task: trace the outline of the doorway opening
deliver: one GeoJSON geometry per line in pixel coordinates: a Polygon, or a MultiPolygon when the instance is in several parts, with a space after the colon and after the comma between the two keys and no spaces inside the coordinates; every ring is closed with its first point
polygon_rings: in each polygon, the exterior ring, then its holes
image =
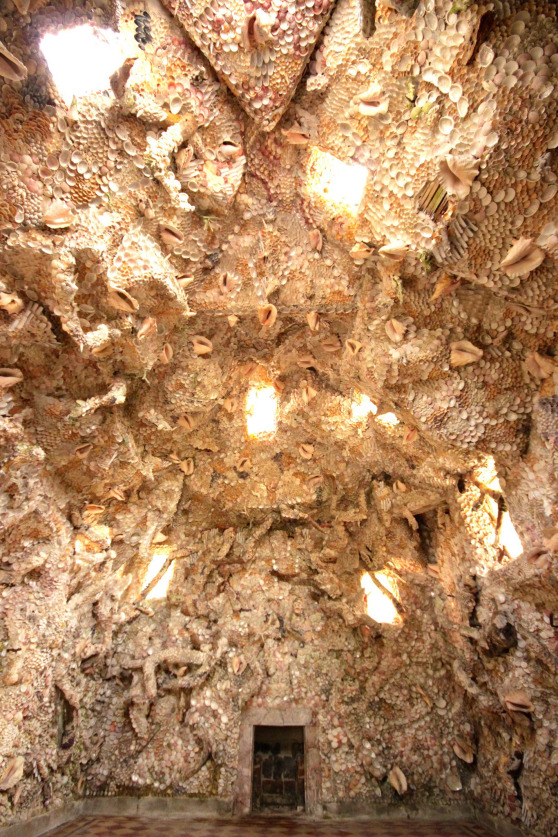
{"type": "Polygon", "coordinates": [[[305,771],[304,726],[272,726],[254,725],[254,736],[252,790],[252,811],[272,810],[277,811],[305,811],[305,771]]]}

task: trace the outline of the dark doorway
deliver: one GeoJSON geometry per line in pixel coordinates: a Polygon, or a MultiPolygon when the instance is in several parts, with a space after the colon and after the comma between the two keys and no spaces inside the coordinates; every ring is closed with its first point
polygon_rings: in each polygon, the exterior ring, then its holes
{"type": "Polygon", "coordinates": [[[304,726],[254,726],[254,742],[252,792],[252,811],[272,810],[289,811],[304,811],[305,804],[304,726]]]}

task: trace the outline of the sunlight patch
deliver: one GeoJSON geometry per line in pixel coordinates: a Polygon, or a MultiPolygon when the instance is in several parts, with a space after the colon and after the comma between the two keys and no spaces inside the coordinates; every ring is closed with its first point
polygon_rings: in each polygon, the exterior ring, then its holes
{"type": "Polygon", "coordinates": [[[332,206],[336,211],[356,215],[360,206],[366,184],[368,169],[358,164],[348,164],[341,161],[329,153],[323,152],[316,148],[312,148],[307,164],[307,179],[309,191],[332,206]]]}
{"type": "Polygon", "coordinates": [[[277,428],[277,415],[278,409],[277,394],[273,386],[265,386],[261,387],[251,387],[247,393],[246,406],[246,423],[248,435],[252,437],[268,437],[274,434],[277,428]]]}
{"type": "Polygon", "coordinates": [[[73,99],[92,93],[100,92],[109,88],[111,75],[122,65],[124,57],[120,35],[112,30],[93,27],[89,25],[82,25],[52,33],[45,34],[40,43],[41,49],[45,57],[54,82],[66,105],[70,105],[73,99]]]}
{"type": "MultiPolygon", "coordinates": [[[[366,599],[367,613],[371,618],[380,623],[394,624],[402,620],[394,603],[387,593],[383,593],[379,587],[373,581],[369,573],[364,573],[361,579],[361,586],[365,593],[366,599]]],[[[386,572],[381,571],[373,574],[377,581],[397,599],[397,589],[396,585],[386,572]]]]}

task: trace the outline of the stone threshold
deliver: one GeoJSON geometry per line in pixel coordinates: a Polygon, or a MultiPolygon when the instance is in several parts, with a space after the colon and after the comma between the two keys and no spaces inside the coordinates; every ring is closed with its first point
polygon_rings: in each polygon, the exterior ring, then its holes
{"type": "MultiPolygon", "coordinates": [[[[209,799],[158,797],[129,797],[103,796],[86,798],[53,811],[33,817],[23,822],[0,829],[0,837],[38,837],[68,822],[82,817],[101,816],[122,816],[171,819],[184,817],[213,819],[225,817],[235,819],[232,815],[232,800],[215,798],[209,799]]],[[[344,803],[324,803],[314,815],[297,814],[295,819],[316,820],[356,820],[458,822],[475,822],[503,837],[525,837],[527,832],[508,822],[482,814],[466,806],[455,806],[451,808],[419,807],[405,805],[393,806],[382,805],[366,806],[348,802],[344,803]]]]}

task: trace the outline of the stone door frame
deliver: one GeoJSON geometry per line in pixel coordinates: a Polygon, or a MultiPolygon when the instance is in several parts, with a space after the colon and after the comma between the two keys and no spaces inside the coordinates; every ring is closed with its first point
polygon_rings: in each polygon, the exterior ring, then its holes
{"type": "Polygon", "coordinates": [[[251,813],[254,745],[254,726],[295,726],[304,728],[305,799],[305,813],[316,816],[321,813],[319,800],[320,780],[320,763],[318,745],[317,727],[311,710],[295,706],[283,706],[279,708],[251,708],[244,711],[241,720],[239,742],[237,776],[233,810],[236,815],[246,815],[251,813]]]}

